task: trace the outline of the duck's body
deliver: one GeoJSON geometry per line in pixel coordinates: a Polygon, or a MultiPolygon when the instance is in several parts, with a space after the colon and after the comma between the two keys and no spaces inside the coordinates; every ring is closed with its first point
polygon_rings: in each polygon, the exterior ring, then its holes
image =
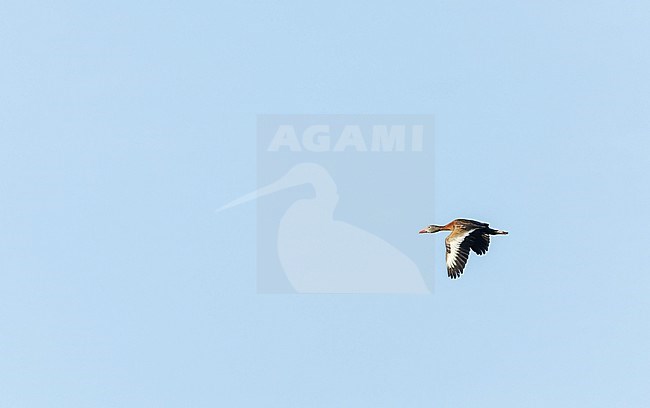
{"type": "Polygon", "coordinates": [[[490,242],[490,235],[507,235],[509,232],[490,228],[489,224],[472,220],[464,219],[457,219],[443,226],[431,225],[420,231],[420,233],[433,233],[441,231],[452,231],[445,239],[446,249],[446,262],[448,275],[451,279],[455,279],[462,275],[463,271],[468,259],[470,251],[474,251],[478,256],[487,253],[490,242]]]}

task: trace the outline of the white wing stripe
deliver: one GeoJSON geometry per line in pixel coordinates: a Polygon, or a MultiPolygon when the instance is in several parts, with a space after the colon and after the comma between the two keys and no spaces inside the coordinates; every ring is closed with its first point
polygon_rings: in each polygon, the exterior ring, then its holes
{"type": "MultiPolygon", "coordinates": [[[[450,269],[454,269],[457,263],[457,259],[462,255],[460,251],[460,247],[463,242],[467,236],[477,229],[472,229],[466,231],[463,233],[456,236],[448,241],[450,251],[447,255],[446,260],[447,267],[450,269]]],[[[465,256],[465,261],[467,258],[465,256]]]]}

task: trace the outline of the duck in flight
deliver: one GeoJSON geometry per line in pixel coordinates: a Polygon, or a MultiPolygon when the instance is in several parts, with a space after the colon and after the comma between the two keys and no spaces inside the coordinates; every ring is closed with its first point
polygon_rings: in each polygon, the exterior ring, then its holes
{"type": "Polygon", "coordinates": [[[446,262],[448,275],[451,279],[455,279],[461,276],[468,259],[470,251],[474,251],[477,255],[484,255],[488,250],[490,239],[490,235],[507,235],[509,232],[490,228],[489,224],[467,219],[457,219],[443,226],[431,225],[419,231],[420,234],[427,233],[435,233],[441,231],[452,231],[445,239],[446,249],[446,262]]]}

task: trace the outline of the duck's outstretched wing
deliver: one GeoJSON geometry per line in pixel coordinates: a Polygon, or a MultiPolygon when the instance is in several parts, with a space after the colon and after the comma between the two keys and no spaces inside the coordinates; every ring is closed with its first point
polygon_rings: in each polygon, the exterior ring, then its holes
{"type": "Polygon", "coordinates": [[[467,230],[463,229],[456,229],[445,239],[446,249],[446,263],[448,275],[451,279],[455,279],[462,275],[463,271],[468,260],[472,242],[474,241],[471,236],[476,229],[471,229],[467,230]]]}
{"type": "Polygon", "coordinates": [[[483,230],[479,229],[472,232],[468,238],[471,250],[475,252],[478,255],[483,255],[488,251],[490,242],[490,236],[483,230]]]}

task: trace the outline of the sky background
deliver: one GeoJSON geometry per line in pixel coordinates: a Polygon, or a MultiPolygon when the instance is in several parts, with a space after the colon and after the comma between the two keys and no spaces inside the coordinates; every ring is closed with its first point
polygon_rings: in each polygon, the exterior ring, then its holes
{"type": "Polygon", "coordinates": [[[650,309],[647,238],[650,164],[650,6],[644,1],[465,2],[454,1],[360,4],[345,2],[124,2],[6,1],[0,4],[0,318],[0,407],[203,407],[226,406],[279,407],[650,406],[650,309]],[[260,295],[256,293],[255,203],[216,216],[214,209],[256,188],[256,115],[266,113],[390,113],[435,114],[436,122],[435,174],[404,174],[404,180],[435,191],[435,201],[395,209],[393,217],[422,213],[419,227],[463,216],[487,221],[512,233],[494,243],[487,257],[470,259],[467,273],[457,282],[445,278],[443,236],[414,241],[430,254],[436,290],[429,296],[367,295],[260,295]]]}

